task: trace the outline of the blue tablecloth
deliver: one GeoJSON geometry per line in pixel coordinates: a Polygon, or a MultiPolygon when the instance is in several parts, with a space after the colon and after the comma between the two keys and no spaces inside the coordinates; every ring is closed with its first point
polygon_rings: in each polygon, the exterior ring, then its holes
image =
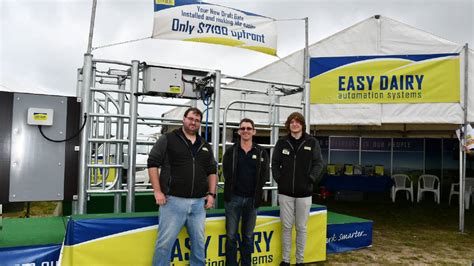
{"type": "Polygon", "coordinates": [[[393,182],[390,176],[366,176],[360,175],[346,176],[326,175],[320,183],[320,186],[325,186],[328,190],[333,191],[349,190],[351,191],[374,192],[384,192],[389,190],[392,186],[393,182]]]}

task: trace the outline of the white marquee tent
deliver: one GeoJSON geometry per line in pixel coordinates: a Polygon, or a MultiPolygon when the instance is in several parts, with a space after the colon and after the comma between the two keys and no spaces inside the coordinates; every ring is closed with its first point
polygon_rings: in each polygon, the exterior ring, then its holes
{"type": "MultiPolygon", "coordinates": [[[[460,103],[422,103],[400,104],[312,104],[310,110],[310,122],[313,127],[331,130],[347,130],[353,127],[366,127],[376,132],[388,128],[412,126],[414,130],[420,130],[422,135],[427,129],[435,131],[440,130],[454,134],[454,129],[461,125],[474,122],[474,51],[470,49],[464,44],[457,44],[389,18],[381,16],[374,16],[309,46],[309,57],[316,57],[357,56],[378,55],[406,55],[460,53],[460,103]],[[467,105],[467,112],[463,111],[467,105]]],[[[303,49],[249,74],[245,77],[296,84],[303,84],[304,51],[303,49]]],[[[269,89],[269,84],[259,84],[240,80],[231,82],[228,86],[245,88],[258,89],[265,91],[269,89]]],[[[226,106],[230,101],[242,99],[242,92],[222,90],[221,95],[221,108],[226,106]]],[[[281,97],[280,102],[295,105],[302,104],[302,94],[298,93],[289,96],[281,97]]],[[[246,100],[268,102],[268,96],[251,94],[246,96],[246,100]]],[[[182,117],[184,108],[176,108],[164,115],[172,117],[182,117]]],[[[248,116],[258,122],[268,121],[268,114],[252,114],[248,116]]],[[[239,121],[243,113],[237,112],[231,112],[227,117],[227,121],[239,121]]],[[[279,114],[280,122],[284,120],[291,111],[287,109],[282,109],[279,114]]],[[[460,230],[464,231],[464,210],[460,207],[460,230]]],[[[198,107],[204,109],[202,104],[198,102],[198,107]]],[[[460,176],[465,176],[461,169],[460,176]]]]}

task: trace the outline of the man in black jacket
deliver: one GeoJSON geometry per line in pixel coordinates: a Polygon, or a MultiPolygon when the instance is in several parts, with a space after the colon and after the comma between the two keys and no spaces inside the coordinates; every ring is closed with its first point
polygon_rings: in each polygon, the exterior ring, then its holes
{"type": "Polygon", "coordinates": [[[224,193],[226,224],[226,265],[238,265],[237,256],[237,243],[241,243],[240,250],[241,265],[251,265],[251,255],[253,251],[254,244],[253,239],[253,233],[256,223],[257,208],[261,205],[262,189],[269,175],[269,162],[267,152],[261,147],[252,141],[256,132],[253,120],[245,118],[240,121],[238,132],[240,136],[240,141],[236,143],[231,147],[226,150],[223,160],[223,172],[225,180],[224,193]],[[241,228],[241,233],[242,241],[238,241],[238,227],[240,219],[242,219],[241,228]]]}
{"type": "Polygon", "coordinates": [[[153,265],[170,265],[171,251],[177,237],[183,226],[186,226],[191,242],[191,250],[189,261],[191,265],[205,265],[205,238],[204,233],[206,213],[205,209],[211,208],[214,202],[217,177],[216,175],[217,165],[213,155],[211,146],[197,133],[199,129],[202,116],[201,110],[194,108],[189,108],[185,113],[183,119],[183,127],[160,137],[151,150],[148,160],[148,170],[153,189],[156,202],[160,207],[160,212],[158,230],[158,236],[155,246],[155,251],[153,259],[153,265]]]}
{"type": "Polygon", "coordinates": [[[296,265],[303,265],[304,261],[304,252],[306,241],[306,232],[307,222],[312,201],[313,184],[319,182],[321,172],[323,168],[323,162],[320,147],[318,141],[313,137],[304,132],[306,127],[303,115],[297,112],[293,112],[287,119],[285,125],[289,134],[277,142],[274,149],[272,159],[272,175],[278,185],[278,197],[280,208],[280,215],[282,227],[282,261],[280,265],[290,265],[290,255],[292,240],[292,228],[295,224],[296,234],[296,265]]]}

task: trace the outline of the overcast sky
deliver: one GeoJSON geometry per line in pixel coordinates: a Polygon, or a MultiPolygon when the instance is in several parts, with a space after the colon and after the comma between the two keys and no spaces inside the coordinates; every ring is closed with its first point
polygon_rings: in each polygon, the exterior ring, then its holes
{"type": "MultiPolygon", "coordinates": [[[[84,54],[87,46],[92,0],[0,0],[0,90],[15,91],[25,91],[66,95],[75,95],[77,69],[82,66],[84,54]]],[[[279,19],[309,17],[310,29],[310,44],[320,40],[376,14],[388,17],[460,44],[468,43],[474,48],[474,0],[283,0],[243,0],[235,1],[214,0],[208,2],[215,3],[279,19]]],[[[142,41],[93,51],[94,58],[128,61],[134,60],[212,69],[220,69],[223,73],[233,75],[243,75],[272,62],[278,58],[247,50],[215,45],[163,40],[150,39],[142,41]]],[[[93,46],[97,46],[151,36],[153,19],[153,0],[98,0],[93,46]]],[[[283,57],[302,48],[304,44],[304,25],[302,21],[278,22],[278,56],[283,57]]]]}

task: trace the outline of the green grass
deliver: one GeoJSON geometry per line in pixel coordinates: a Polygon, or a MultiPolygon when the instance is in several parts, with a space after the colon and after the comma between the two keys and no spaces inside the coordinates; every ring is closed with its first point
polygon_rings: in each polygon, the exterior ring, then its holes
{"type": "MultiPolygon", "coordinates": [[[[465,233],[459,233],[459,209],[458,205],[448,206],[445,199],[440,205],[435,204],[429,197],[420,203],[412,203],[402,199],[393,204],[386,194],[378,197],[358,202],[346,202],[330,200],[321,201],[316,199],[315,203],[327,206],[329,211],[355,216],[373,221],[373,243],[372,247],[349,252],[327,255],[327,261],[311,265],[369,264],[386,265],[405,264],[471,265],[474,260],[474,206],[469,210],[465,212],[465,233]]],[[[58,203],[51,202],[37,202],[31,204],[31,216],[51,216],[58,203]]],[[[25,210],[17,212],[4,214],[4,217],[19,217],[24,216],[25,210]]]]}
{"type": "Polygon", "coordinates": [[[325,201],[315,201],[319,204],[326,205],[330,211],[351,215],[362,218],[373,220],[373,242],[372,247],[354,251],[327,255],[327,261],[312,265],[363,264],[391,265],[396,264],[431,264],[454,265],[471,265],[474,261],[474,208],[465,212],[465,233],[459,233],[459,207],[455,205],[449,206],[445,203],[438,205],[428,199],[418,203],[412,203],[405,200],[401,200],[393,204],[387,195],[378,195],[376,199],[367,200],[356,202],[344,202],[331,200],[325,201]]]}

